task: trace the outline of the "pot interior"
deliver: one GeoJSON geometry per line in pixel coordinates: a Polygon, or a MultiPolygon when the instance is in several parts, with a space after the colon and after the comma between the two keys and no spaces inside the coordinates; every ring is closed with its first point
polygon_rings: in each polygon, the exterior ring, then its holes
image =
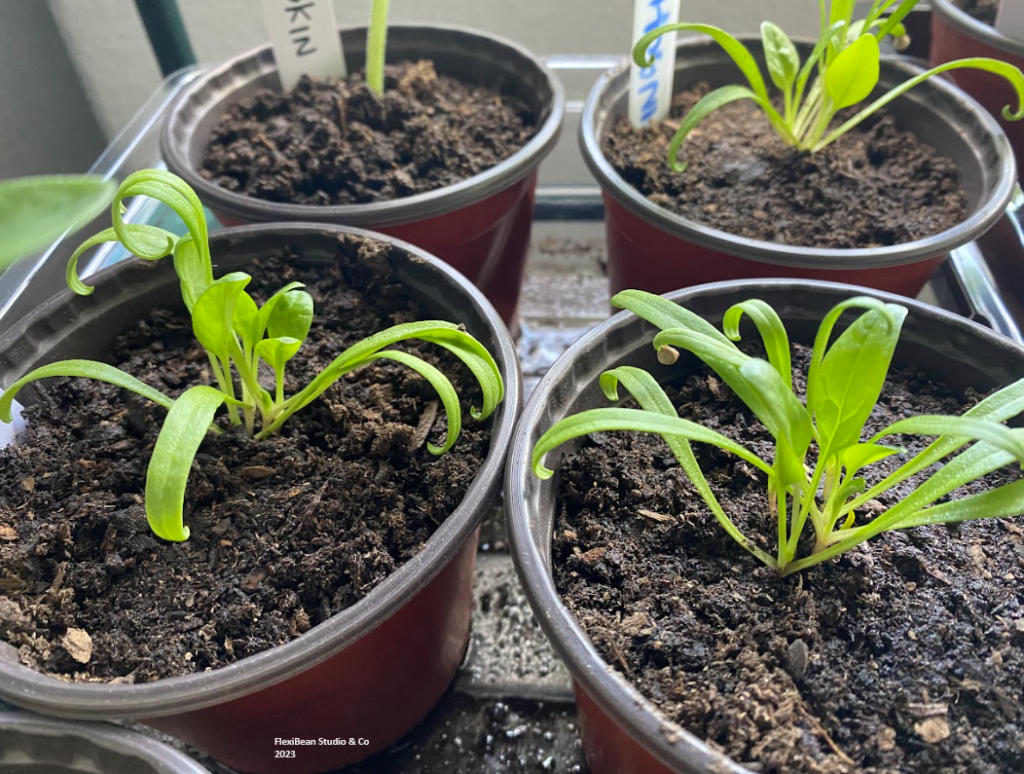
{"type": "MultiPolygon", "coordinates": [[[[547,74],[528,56],[516,48],[489,37],[448,27],[389,26],[386,53],[386,63],[426,59],[434,61],[438,73],[475,85],[488,87],[502,94],[516,97],[529,108],[538,128],[548,119],[554,106],[554,95],[547,74]]],[[[271,47],[266,46],[229,66],[182,108],[196,114],[189,121],[175,122],[174,127],[180,135],[194,121],[194,130],[189,138],[175,137],[177,141],[188,140],[188,162],[195,170],[201,167],[213,128],[230,107],[264,89],[282,90],[271,47]]],[[[366,28],[340,30],[347,69],[351,73],[365,68],[366,46],[366,28]]]]}
{"type": "MultiPolygon", "coordinates": [[[[916,87],[885,107],[901,128],[913,132],[918,138],[955,162],[960,172],[960,182],[967,196],[968,216],[973,215],[997,191],[1000,182],[1001,146],[986,128],[987,114],[939,78],[916,87]]],[[[746,80],[737,65],[714,42],[689,39],[679,42],[673,86],[675,94],[705,82],[712,88],[733,84],[746,85],[746,80]]],[[[611,77],[595,116],[595,133],[601,144],[608,131],[627,115],[629,75],[628,70],[617,72],[611,77]]],[[[921,72],[907,61],[899,58],[885,58],[882,63],[879,85],[862,107],[921,72]]],[[[764,53],[759,38],[740,38],[758,63],[770,93],[777,93],[767,76],[764,53]]],[[[807,42],[797,42],[801,57],[806,58],[812,48],[807,42]]],[[[1008,104],[1016,98],[1008,84],[1006,94],[1008,104]]]]}
{"type": "MultiPolygon", "coordinates": [[[[544,431],[563,418],[590,409],[611,406],[597,383],[602,372],[622,364],[646,369],[663,384],[679,384],[698,369],[700,361],[690,353],[682,352],[679,361],[669,368],[658,363],[651,341],[659,329],[630,315],[606,324],[605,335],[589,337],[577,358],[563,360],[552,375],[545,397],[535,416],[527,413],[527,437],[518,439],[528,453],[544,431]]],[[[923,304],[913,302],[894,359],[894,364],[911,364],[939,377],[955,390],[974,389],[984,393],[1018,380],[1024,366],[1024,352],[1007,340],[949,314],[933,312],[923,304]]],[[[891,303],[907,304],[906,299],[828,282],[813,290],[809,285],[794,286],[784,281],[766,282],[751,281],[704,286],[696,292],[682,290],[669,296],[721,329],[723,315],[732,304],[758,297],[776,309],[786,326],[791,341],[811,345],[823,316],[838,302],[856,295],[876,295],[891,303]]],[[[545,483],[526,470],[523,481],[530,538],[546,565],[550,569],[551,537],[556,514],[559,457],[575,452],[585,440],[579,438],[550,453],[546,463],[556,475],[545,483]]],[[[855,309],[845,313],[833,332],[832,341],[857,317],[855,309]]],[[[745,341],[758,337],[752,323],[746,319],[740,328],[745,341]]]]}
{"type": "MultiPolygon", "coordinates": [[[[0,340],[0,381],[7,386],[18,376],[47,363],[70,358],[105,360],[115,340],[153,309],[168,309],[185,313],[179,283],[169,258],[153,263],[139,261],[115,266],[88,281],[101,284],[92,296],[78,297],[65,290],[46,303],[23,331],[16,328],[0,340]],[[113,282],[104,283],[105,276],[114,277],[113,282]]],[[[325,226],[325,230],[280,227],[226,230],[210,237],[216,277],[238,270],[243,271],[262,256],[289,248],[297,253],[304,264],[326,264],[335,261],[337,232],[325,226]]],[[[480,310],[467,303],[452,307],[453,283],[417,256],[400,249],[390,251],[394,276],[405,285],[408,293],[423,309],[424,319],[451,319],[454,313],[493,354],[501,350],[480,310]]],[[[19,393],[19,402],[31,404],[35,390],[32,384],[19,393]]]]}

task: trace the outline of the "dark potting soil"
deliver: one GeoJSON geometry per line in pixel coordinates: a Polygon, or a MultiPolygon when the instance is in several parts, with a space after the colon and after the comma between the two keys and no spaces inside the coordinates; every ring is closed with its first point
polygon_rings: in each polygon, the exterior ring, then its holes
{"type": "MultiPolygon", "coordinates": [[[[1001,774],[1024,771],[1024,711],[1021,694],[1024,671],[1024,524],[1019,520],[984,521],[890,532],[829,562],[783,579],[740,548],[720,527],[659,437],[639,434],[603,433],[560,462],[560,510],[554,535],[553,564],[559,592],[607,662],[626,676],[670,718],[754,771],[778,774],[1001,774]]],[[[695,443],[698,460],[730,517],[772,555],[776,528],[766,508],[765,478],[759,471],[714,448],[695,443]]],[[[767,432],[714,376],[702,371],[670,394],[681,415],[711,427],[771,459],[767,432]]],[[[958,414],[978,396],[958,396],[919,372],[894,371],[867,434],[913,412],[958,414]]],[[[906,496],[912,481],[879,499],[881,509],[906,496]]],[[[900,464],[896,457],[879,464],[869,479],[876,481],[900,464]]],[[[985,478],[985,485],[1003,484],[1019,475],[1008,469],[985,478]]],[[[908,437],[900,442],[913,452],[922,442],[908,437]]],[[[978,483],[954,494],[961,496],[985,489],[978,483]]]]}
{"type": "MultiPolygon", "coordinates": [[[[400,365],[382,359],[344,378],[286,424],[278,436],[257,443],[236,430],[204,440],[189,479],[184,511],[191,538],[175,545],[153,537],[142,506],[146,469],[165,411],[124,391],[85,379],[40,382],[41,400],[26,410],[30,428],[23,443],[0,454],[0,638],[18,647],[24,664],[75,680],[146,681],[215,668],[289,641],[361,599],[413,555],[461,501],[487,453],[490,431],[465,414],[463,433],[450,453],[434,458],[424,446],[445,436],[444,412],[428,382],[400,365]]],[[[287,394],[292,394],[346,347],[393,324],[423,319],[418,307],[391,278],[379,244],[348,238],[339,241],[338,265],[318,266],[291,254],[270,257],[253,269],[252,293],[260,302],[289,280],[305,282],[315,301],[315,320],[308,339],[288,368],[287,394]]],[[[212,382],[208,361],[184,314],[156,311],[119,339],[112,361],[140,379],[174,396],[193,384],[212,382]]],[[[467,407],[480,404],[479,390],[469,371],[445,352],[428,344],[398,345],[444,368],[467,407]]]]}
{"type": "Polygon", "coordinates": [[[994,25],[999,8],[1002,0],[953,0],[954,5],[964,11],[969,15],[978,20],[990,25],[994,25]]]}
{"type": "Polygon", "coordinates": [[[637,131],[625,118],[613,126],[601,142],[605,156],[623,179],[656,205],[694,221],[741,237],[796,246],[849,249],[898,245],[939,233],[965,220],[967,204],[954,163],[897,126],[892,116],[878,113],[815,155],[796,150],[780,139],[762,112],[749,101],[734,103],[717,110],[702,121],[683,144],[679,158],[690,163],[685,172],[675,172],[667,164],[667,151],[680,119],[709,90],[705,83],[675,96],[669,121],[637,131]]]}
{"type": "Polygon", "coordinates": [[[514,97],[438,75],[428,60],[385,67],[385,90],[382,99],[369,90],[360,71],[341,81],[304,78],[289,95],[266,89],[230,108],[213,130],[201,174],[227,190],[271,201],[316,205],[339,205],[383,201],[423,193],[460,182],[495,166],[523,147],[536,134],[538,117],[514,97]]]}

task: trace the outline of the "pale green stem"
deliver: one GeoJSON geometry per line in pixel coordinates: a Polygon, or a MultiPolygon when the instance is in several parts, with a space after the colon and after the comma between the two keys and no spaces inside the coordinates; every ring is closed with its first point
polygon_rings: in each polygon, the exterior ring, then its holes
{"type": "Polygon", "coordinates": [[[384,68],[387,32],[388,6],[388,0],[373,0],[370,25],[368,33],[366,67],[366,76],[367,84],[371,91],[379,96],[383,96],[384,86],[384,68]]]}
{"type": "MultiPolygon", "coordinates": [[[[230,379],[226,378],[224,371],[219,363],[217,358],[211,353],[207,351],[213,373],[220,390],[232,398],[235,398],[233,385],[230,379]]],[[[228,414],[230,423],[234,425],[242,424],[235,406],[228,405],[228,414]]]]}

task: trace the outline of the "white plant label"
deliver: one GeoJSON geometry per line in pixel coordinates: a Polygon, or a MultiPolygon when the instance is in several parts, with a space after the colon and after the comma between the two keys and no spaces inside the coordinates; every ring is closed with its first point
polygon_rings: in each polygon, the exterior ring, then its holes
{"type": "Polygon", "coordinates": [[[262,0],[265,21],[274,52],[283,88],[287,92],[293,89],[303,74],[318,78],[343,77],[347,75],[341,43],[330,0],[262,0]]]}
{"type": "Polygon", "coordinates": [[[996,30],[1009,37],[1019,41],[1024,41],[1024,0],[1002,0],[996,19],[995,26],[996,30]]]}
{"type": "MultiPolygon", "coordinates": [[[[659,122],[668,116],[672,98],[676,53],[676,33],[672,32],[656,39],[648,49],[648,54],[655,59],[650,67],[641,68],[631,61],[629,101],[629,117],[633,126],[639,128],[653,121],[659,122]]],[[[680,0],[635,0],[633,32],[631,47],[644,35],[666,24],[679,22],[680,0]]]]}

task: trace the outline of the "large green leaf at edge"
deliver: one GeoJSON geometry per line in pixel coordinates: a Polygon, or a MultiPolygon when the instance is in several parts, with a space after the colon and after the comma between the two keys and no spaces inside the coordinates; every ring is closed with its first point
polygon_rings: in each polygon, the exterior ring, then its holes
{"type": "Polygon", "coordinates": [[[114,196],[116,188],[113,183],[94,176],[44,176],[12,179],[0,183],[0,270],[18,258],[40,251],[56,240],[66,231],[80,228],[102,212],[114,196]]]}

